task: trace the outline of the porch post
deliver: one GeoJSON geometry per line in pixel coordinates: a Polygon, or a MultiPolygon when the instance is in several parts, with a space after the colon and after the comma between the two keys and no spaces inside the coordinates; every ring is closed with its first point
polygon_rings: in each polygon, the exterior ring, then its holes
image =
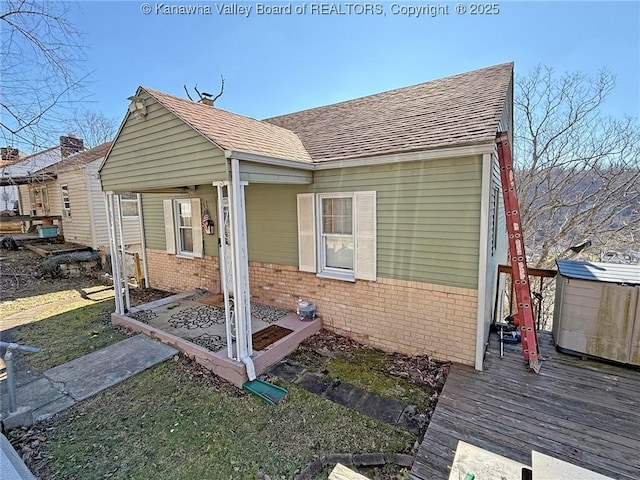
{"type": "Polygon", "coordinates": [[[244,206],[244,193],[243,184],[240,180],[239,167],[239,160],[231,158],[232,178],[230,201],[230,206],[232,222],[232,248],[235,260],[234,283],[234,310],[237,333],[236,340],[241,361],[245,363],[249,380],[253,380],[256,378],[254,366],[250,356],[253,352],[251,332],[251,314],[249,288],[246,225],[246,216],[244,206]]]}
{"type": "Polygon", "coordinates": [[[137,203],[138,209],[139,225],[141,245],[143,262],[143,266],[145,285],[145,289],[150,287],[148,266],[146,248],[146,243],[144,225],[144,220],[142,206],[141,194],[137,192],[137,203]]]}
{"type": "Polygon", "coordinates": [[[122,274],[121,281],[123,282],[125,302],[127,312],[131,309],[130,305],[129,282],[126,265],[126,258],[124,237],[120,194],[115,197],[116,210],[115,208],[117,223],[117,229],[119,234],[120,252],[122,264],[121,269],[122,274]]]}
{"type": "Polygon", "coordinates": [[[113,193],[105,193],[105,206],[107,214],[107,219],[112,270],[112,276],[114,288],[115,304],[115,309],[117,314],[123,314],[124,312],[122,297],[122,291],[119,272],[120,268],[115,226],[113,193]]]}
{"type": "MultiPolygon", "coordinates": [[[[240,360],[240,357],[234,359],[233,350],[233,336],[231,328],[231,322],[230,299],[226,266],[226,250],[224,244],[226,240],[223,199],[223,188],[226,186],[228,190],[228,182],[218,182],[213,185],[217,187],[217,200],[219,243],[219,266],[225,309],[225,320],[227,343],[227,354],[230,359],[240,360]]],[[[230,259],[233,263],[233,258],[230,259]]]]}

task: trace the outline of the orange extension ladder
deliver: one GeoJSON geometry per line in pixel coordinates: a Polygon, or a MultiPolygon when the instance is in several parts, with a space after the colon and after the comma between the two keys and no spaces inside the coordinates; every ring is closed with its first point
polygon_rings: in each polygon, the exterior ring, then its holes
{"type": "Polygon", "coordinates": [[[538,373],[541,367],[539,360],[537,338],[532,308],[531,294],[520,212],[516,189],[511,151],[508,134],[504,132],[499,132],[496,137],[499,163],[509,244],[509,255],[512,268],[512,278],[517,305],[517,312],[515,316],[515,322],[520,328],[524,360],[533,371],[538,373]]]}

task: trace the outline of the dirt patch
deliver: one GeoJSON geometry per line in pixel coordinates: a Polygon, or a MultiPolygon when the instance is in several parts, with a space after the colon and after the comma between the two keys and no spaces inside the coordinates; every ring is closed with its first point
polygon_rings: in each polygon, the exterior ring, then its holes
{"type": "MultiPolygon", "coordinates": [[[[85,288],[101,285],[109,287],[111,283],[105,276],[105,272],[98,269],[85,271],[79,275],[67,278],[63,277],[52,278],[52,275],[47,275],[47,269],[42,266],[51,260],[38,255],[34,252],[21,247],[18,251],[0,250],[0,261],[2,265],[0,272],[0,290],[3,302],[8,302],[16,299],[73,289],[80,291],[85,288]]],[[[147,289],[131,288],[130,297],[132,305],[138,305],[151,302],[171,295],[173,293],[151,288],[147,289]]]]}

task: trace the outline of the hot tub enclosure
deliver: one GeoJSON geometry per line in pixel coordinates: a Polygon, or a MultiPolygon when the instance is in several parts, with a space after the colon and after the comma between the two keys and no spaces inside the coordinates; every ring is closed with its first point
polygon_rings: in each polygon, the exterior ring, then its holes
{"type": "Polygon", "coordinates": [[[588,355],[627,364],[640,365],[640,266],[563,260],[557,260],[558,270],[554,314],[553,335],[556,346],[559,350],[588,355]]]}

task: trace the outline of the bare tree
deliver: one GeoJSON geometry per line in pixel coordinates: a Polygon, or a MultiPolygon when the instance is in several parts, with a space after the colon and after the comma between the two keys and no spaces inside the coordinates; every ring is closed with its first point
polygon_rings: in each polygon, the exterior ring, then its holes
{"type": "Polygon", "coordinates": [[[605,69],[593,78],[577,72],[558,75],[550,68],[537,67],[526,77],[518,78],[516,83],[515,102],[516,111],[514,145],[519,196],[528,252],[535,264],[542,266],[551,265],[556,258],[576,255],[569,247],[589,239],[593,248],[584,251],[583,255],[595,255],[601,259],[606,249],[640,250],[640,130],[637,119],[628,118],[618,119],[603,116],[601,110],[604,101],[614,87],[615,77],[605,69]]]}
{"type": "Polygon", "coordinates": [[[76,110],[72,116],[66,123],[67,130],[83,140],[85,148],[92,148],[114,139],[118,126],[116,119],[108,117],[101,112],[84,109],[82,110],[76,110]]]}
{"type": "Polygon", "coordinates": [[[34,151],[51,144],[57,138],[60,124],[65,117],[66,110],[79,98],[86,76],[82,70],[85,54],[81,36],[68,19],[70,3],[39,0],[3,0],[0,15],[0,28],[2,67],[2,99],[0,103],[0,134],[3,144],[34,151]]]}

